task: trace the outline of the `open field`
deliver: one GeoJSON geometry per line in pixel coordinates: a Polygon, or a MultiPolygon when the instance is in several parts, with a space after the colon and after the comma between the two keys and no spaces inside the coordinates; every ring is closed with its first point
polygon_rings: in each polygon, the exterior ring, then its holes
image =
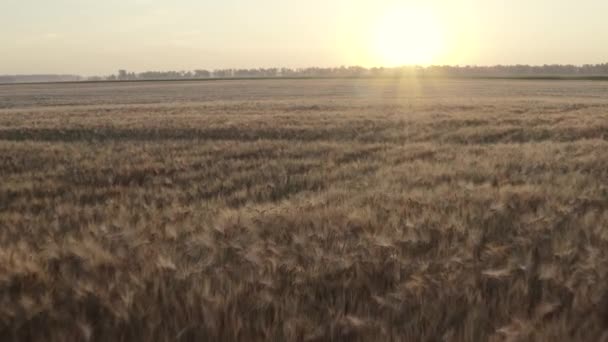
{"type": "Polygon", "coordinates": [[[0,86],[0,340],[173,341],[177,340],[430,341],[608,340],[608,83],[576,81],[424,80],[263,80],[241,81],[0,86]]]}

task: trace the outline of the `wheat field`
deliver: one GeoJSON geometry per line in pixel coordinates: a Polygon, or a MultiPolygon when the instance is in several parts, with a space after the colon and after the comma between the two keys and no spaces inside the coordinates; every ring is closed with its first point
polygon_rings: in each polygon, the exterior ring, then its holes
{"type": "Polygon", "coordinates": [[[608,83],[573,81],[458,80],[286,80],[72,84],[0,86],[0,341],[449,341],[608,340],[608,83]]]}

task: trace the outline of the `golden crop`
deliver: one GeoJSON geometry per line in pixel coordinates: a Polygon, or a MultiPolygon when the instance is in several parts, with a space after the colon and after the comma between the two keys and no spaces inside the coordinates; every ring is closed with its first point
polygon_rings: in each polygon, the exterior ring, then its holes
{"type": "Polygon", "coordinates": [[[184,341],[188,340],[261,341],[370,341],[597,340],[608,337],[608,84],[600,82],[514,81],[272,80],[252,81],[0,86],[0,340],[184,341]]]}

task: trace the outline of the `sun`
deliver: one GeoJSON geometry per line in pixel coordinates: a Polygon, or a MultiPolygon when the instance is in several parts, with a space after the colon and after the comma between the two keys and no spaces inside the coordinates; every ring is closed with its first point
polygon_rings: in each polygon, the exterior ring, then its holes
{"type": "Polygon", "coordinates": [[[442,53],[445,45],[443,29],[440,21],[430,8],[407,6],[402,5],[387,9],[378,19],[372,30],[371,44],[375,61],[386,66],[415,65],[428,65],[436,62],[442,53]]]}

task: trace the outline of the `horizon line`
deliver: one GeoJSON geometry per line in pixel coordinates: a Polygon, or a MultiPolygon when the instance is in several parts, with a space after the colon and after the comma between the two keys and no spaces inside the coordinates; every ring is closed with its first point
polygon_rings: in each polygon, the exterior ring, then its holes
{"type": "MultiPolygon", "coordinates": [[[[357,68],[369,70],[390,69],[421,69],[444,68],[497,68],[520,67],[538,68],[549,67],[567,67],[582,68],[590,66],[604,66],[608,65],[608,59],[607,61],[598,63],[570,64],[553,63],[549,64],[523,64],[519,63],[515,64],[430,64],[426,65],[422,64],[406,64],[398,66],[365,66],[354,64],[350,65],[320,66],[292,67],[281,66],[261,67],[228,67],[206,68],[201,68],[159,69],[153,69],[142,71],[134,71],[124,68],[116,68],[115,70],[119,72],[122,70],[138,74],[150,72],[186,72],[199,70],[212,72],[216,71],[239,70],[284,70],[284,69],[296,71],[315,69],[342,69],[357,68]]],[[[89,74],[81,73],[59,72],[54,73],[50,72],[43,72],[39,73],[6,73],[0,74],[0,77],[21,76],[66,76],[97,77],[110,76],[115,74],[89,74]]]]}
{"type": "Polygon", "coordinates": [[[68,84],[89,84],[112,83],[135,83],[158,82],[204,82],[227,81],[253,81],[276,80],[384,80],[391,80],[420,78],[424,79],[485,80],[542,81],[608,81],[608,75],[586,76],[554,76],[550,75],[528,76],[504,76],[444,75],[395,75],[393,76],[329,76],[325,77],[319,76],[267,77],[244,77],[202,78],[150,79],[112,80],[91,80],[69,81],[54,81],[22,82],[0,82],[0,86],[39,85],[68,84]]]}

